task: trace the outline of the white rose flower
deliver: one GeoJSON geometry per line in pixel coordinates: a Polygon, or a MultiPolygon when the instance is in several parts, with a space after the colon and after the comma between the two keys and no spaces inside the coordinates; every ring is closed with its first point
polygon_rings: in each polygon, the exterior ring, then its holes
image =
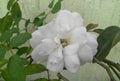
{"type": "Polygon", "coordinates": [[[71,13],[70,11],[66,10],[61,10],[58,14],[56,18],[54,20],[47,24],[43,26],[39,27],[39,29],[32,33],[32,38],[30,39],[30,43],[33,48],[31,55],[33,59],[36,63],[41,63],[45,65],[48,70],[55,72],[59,72],[63,70],[65,68],[71,72],[75,72],[79,70],[80,65],[81,65],[87,62],[92,62],[94,54],[95,55],[97,51],[98,42],[97,44],[96,36],[91,33],[86,31],[86,29],[83,25],[83,20],[81,16],[77,13],[75,12],[71,13]]]}

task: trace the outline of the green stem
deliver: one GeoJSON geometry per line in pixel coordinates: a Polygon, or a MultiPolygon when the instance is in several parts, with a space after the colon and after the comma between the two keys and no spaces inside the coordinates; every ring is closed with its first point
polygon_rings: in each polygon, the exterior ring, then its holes
{"type": "Polygon", "coordinates": [[[120,64],[112,62],[112,61],[106,59],[102,61],[108,64],[108,65],[112,65],[113,66],[119,71],[120,71],[120,64]]]}
{"type": "Polygon", "coordinates": [[[105,69],[110,77],[111,81],[116,81],[109,67],[102,62],[101,63],[98,59],[94,58],[94,61],[105,69]]]}
{"type": "Polygon", "coordinates": [[[109,66],[116,75],[120,81],[120,74],[116,73],[118,72],[112,67],[114,66],[109,65],[109,66]]]}
{"type": "Polygon", "coordinates": [[[50,81],[50,77],[49,70],[47,70],[48,81],[50,81]]]}

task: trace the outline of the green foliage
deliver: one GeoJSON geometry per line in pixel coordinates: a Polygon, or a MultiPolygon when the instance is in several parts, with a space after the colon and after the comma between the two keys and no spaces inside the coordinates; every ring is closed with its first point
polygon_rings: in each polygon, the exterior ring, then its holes
{"type": "Polygon", "coordinates": [[[103,31],[103,29],[94,29],[93,31],[99,34],[101,34],[103,31]]]}
{"type": "Polygon", "coordinates": [[[19,56],[15,55],[11,57],[8,62],[7,69],[2,72],[3,78],[7,81],[25,81],[26,77],[25,79],[26,75],[25,77],[24,67],[22,62],[19,56]]]}
{"type": "Polygon", "coordinates": [[[8,61],[5,59],[0,59],[0,67],[4,66],[8,61]]]}
{"type": "Polygon", "coordinates": [[[56,0],[52,0],[48,6],[50,8],[52,8],[54,4],[54,1],[56,0]]]}
{"type": "Polygon", "coordinates": [[[57,13],[61,8],[61,4],[62,0],[58,0],[58,1],[54,6],[51,11],[53,14],[57,13]]]}
{"type": "Polygon", "coordinates": [[[30,22],[30,19],[28,19],[27,21],[26,19],[25,26],[25,27],[29,27],[28,26],[30,22]]]}
{"type": "Polygon", "coordinates": [[[12,10],[11,8],[11,13],[14,19],[16,25],[18,25],[20,20],[21,20],[22,16],[21,10],[19,5],[18,2],[15,2],[13,5],[12,10]]]}
{"type": "Polygon", "coordinates": [[[7,9],[10,10],[10,9],[16,0],[9,0],[7,5],[7,9]]]}
{"type": "Polygon", "coordinates": [[[98,40],[98,51],[95,57],[100,60],[101,60],[105,59],[107,55],[108,55],[112,47],[116,45],[120,40],[120,28],[116,26],[112,26],[107,28],[100,34],[100,35],[97,40],[98,40]]]}
{"type": "Polygon", "coordinates": [[[3,59],[6,53],[6,49],[2,46],[0,46],[0,60],[3,59]]]}
{"type": "Polygon", "coordinates": [[[9,30],[12,24],[13,19],[12,16],[7,13],[0,21],[0,33],[4,33],[5,31],[9,30]]]}
{"type": "Polygon", "coordinates": [[[41,12],[39,16],[43,16],[47,13],[43,12],[42,13],[41,12]]]}
{"type": "Polygon", "coordinates": [[[42,26],[43,24],[43,20],[45,19],[41,19],[37,17],[33,19],[35,20],[33,22],[35,26],[42,26]]]}
{"type": "Polygon", "coordinates": [[[43,72],[46,71],[46,70],[45,66],[44,66],[40,64],[32,64],[26,67],[25,68],[26,75],[30,75],[43,72]]]}
{"type": "Polygon", "coordinates": [[[17,47],[25,43],[25,42],[31,38],[31,34],[27,33],[21,33],[17,35],[12,38],[10,42],[10,46],[13,47],[17,47]]]}
{"type": "Polygon", "coordinates": [[[20,55],[24,55],[22,54],[28,53],[29,49],[28,47],[23,47],[19,48],[16,54],[20,56],[20,55]]]}

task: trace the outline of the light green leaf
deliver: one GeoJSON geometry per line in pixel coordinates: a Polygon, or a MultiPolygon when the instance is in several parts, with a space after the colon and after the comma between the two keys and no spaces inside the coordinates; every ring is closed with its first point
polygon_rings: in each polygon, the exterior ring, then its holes
{"type": "Polygon", "coordinates": [[[17,35],[12,38],[10,42],[10,46],[13,47],[17,47],[23,44],[32,37],[31,34],[27,33],[21,33],[17,35]]]}
{"type": "Polygon", "coordinates": [[[7,15],[0,20],[0,33],[3,33],[9,29],[10,29],[10,28],[12,24],[13,19],[12,16],[7,14],[7,15]],[[7,24],[6,25],[6,23],[7,23],[7,24]]]}
{"type": "Polygon", "coordinates": [[[54,6],[51,11],[51,13],[55,14],[56,13],[61,9],[61,4],[62,0],[58,0],[58,1],[54,6]]]}
{"type": "Polygon", "coordinates": [[[40,64],[32,64],[28,66],[25,68],[26,75],[30,75],[43,72],[47,70],[46,69],[45,66],[44,66],[40,64]]]}
{"type": "Polygon", "coordinates": [[[22,15],[20,7],[18,3],[16,1],[13,5],[13,6],[11,10],[12,15],[14,18],[15,24],[18,25],[20,20],[21,20],[22,15]]]}
{"type": "Polygon", "coordinates": [[[52,8],[54,4],[54,1],[56,0],[52,0],[48,6],[50,8],[52,8]]]}
{"type": "Polygon", "coordinates": [[[95,56],[97,59],[102,60],[105,58],[106,58],[106,57],[109,53],[112,47],[116,45],[120,40],[120,28],[116,26],[112,26],[107,28],[100,34],[100,35],[97,40],[98,40],[98,51],[96,55],[95,56]]]}
{"type": "Polygon", "coordinates": [[[49,81],[45,78],[42,78],[34,80],[35,81],[49,81]]]}
{"type": "Polygon", "coordinates": [[[2,46],[0,46],[0,60],[3,59],[6,53],[6,49],[2,46]]]}
{"type": "Polygon", "coordinates": [[[13,81],[25,81],[26,78],[24,77],[26,77],[25,74],[24,70],[24,66],[22,62],[20,57],[16,55],[12,56],[9,60],[7,67],[8,74],[8,76],[9,74],[11,79],[12,77],[13,81]]]}
{"type": "Polygon", "coordinates": [[[39,16],[43,16],[47,13],[43,12],[42,13],[41,12],[39,16]]]}

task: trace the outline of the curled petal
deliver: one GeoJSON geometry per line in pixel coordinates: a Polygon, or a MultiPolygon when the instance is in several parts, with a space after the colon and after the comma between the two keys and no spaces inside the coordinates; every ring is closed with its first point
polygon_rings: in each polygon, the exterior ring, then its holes
{"type": "Polygon", "coordinates": [[[80,59],[83,63],[86,62],[92,62],[93,58],[93,53],[90,47],[86,45],[81,49],[80,48],[79,55],[80,59]]]}
{"type": "Polygon", "coordinates": [[[41,41],[43,42],[36,47],[34,49],[31,54],[31,55],[35,62],[39,63],[45,61],[47,58],[50,52],[51,53],[53,51],[55,47],[55,43],[50,39],[45,39],[41,41]],[[47,50],[47,51],[46,52],[46,50],[47,50]]]}
{"type": "Polygon", "coordinates": [[[94,34],[90,33],[87,33],[87,45],[89,45],[89,46],[92,50],[94,56],[96,54],[97,50],[98,43],[97,42],[97,38],[94,34]]]}
{"type": "Polygon", "coordinates": [[[65,65],[65,69],[66,67],[68,71],[69,70],[71,72],[77,72],[79,70],[80,64],[79,58],[78,55],[65,55],[64,57],[65,65]]]}
{"type": "Polygon", "coordinates": [[[62,47],[61,45],[58,49],[54,50],[55,51],[51,54],[50,55],[48,59],[47,65],[47,69],[49,69],[51,71],[55,72],[59,72],[63,70],[64,64],[62,52],[62,47]]]}

